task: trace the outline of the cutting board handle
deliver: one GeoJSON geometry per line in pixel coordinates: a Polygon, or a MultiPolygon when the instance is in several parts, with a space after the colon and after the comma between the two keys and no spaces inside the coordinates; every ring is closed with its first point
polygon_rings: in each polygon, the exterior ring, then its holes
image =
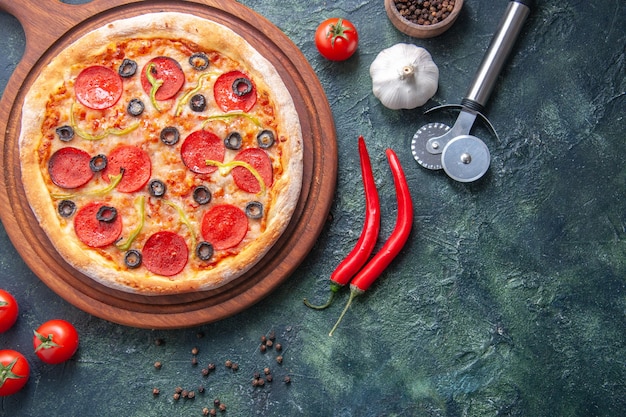
{"type": "Polygon", "coordinates": [[[88,18],[104,10],[120,5],[133,2],[137,0],[94,0],[88,3],[75,5],[63,3],[59,0],[22,0],[18,1],[12,0],[0,0],[0,9],[14,16],[21,23],[26,39],[26,45],[23,60],[27,60],[31,57],[38,57],[57,40],[73,27],[88,18]]]}

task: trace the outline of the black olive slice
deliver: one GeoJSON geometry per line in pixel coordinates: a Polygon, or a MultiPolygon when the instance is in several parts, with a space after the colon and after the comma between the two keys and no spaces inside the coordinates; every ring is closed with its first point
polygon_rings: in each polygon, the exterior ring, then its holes
{"type": "Polygon", "coordinates": [[[132,99],[131,99],[127,107],[127,113],[133,116],[138,116],[142,114],[145,108],[145,105],[140,99],[134,98],[132,99]]]}
{"type": "Polygon", "coordinates": [[[72,216],[75,213],[76,209],[76,205],[73,201],[69,200],[64,200],[60,201],[57,208],[58,212],[61,217],[68,218],[72,216]]]}
{"type": "Polygon", "coordinates": [[[160,180],[156,179],[153,180],[149,182],[149,192],[151,196],[156,197],[162,197],[165,193],[167,188],[165,183],[160,180]]]}
{"type": "Polygon", "coordinates": [[[98,154],[90,159],[89,165],[91,170],[95,173],[95,172],[99,172],[105,169],[107,165],[107,159],[106,155],[102,154],[98,154]]]}
{"type": "Polygon", "coordinates": [[[210,243],[205,241],[200,241],[197,245],[195,249],[196,256],[200,259],[204,261],[208,260],[213,256],[214,250],[213,246],[210,243]]]}
{"type": "Polygon", "coordinates": [[[160,139],[164,144],[169,145],[174,145],[179,141],[180,135],[180,134],[177,128],[172,126],[170,126],[163,129],[160,134],[160,139]]]}
{"type": "Polygon", "coordinates": [[[262,130],[257,136],[257,140],[259,147],[265,149],[269,148],[273,145],[275,141],[275,137],[273,132],[269,130],[262,130]]]}
{"type": "Polygon", "coordinates": [[[192,111],[197,112],[203,112],[206,108],[206,99],[204,95],[200,94],[196,94],[191,97],[190,102],[190,107],[192,111]]]}
{"type": "Polygon", "coordinates": [[[243,78],[238,78],[234,81],[232,85],[232,89],[235,95],[242,97],[248,94],[252,91],[252,84],[250,80],[242,77],[243,78]]]}
{"type": "Polygon", "coordinates": [[[242,142],[242,136],[237,132],[231,132],[224,140],[224,144],[227,149],[235,150],[239,150],[241,148],[242,142]]]}
{"type": "Polygon", "coordinates": [[[208,68],[209,64],[209,59],[206,54],[202,52],[198,52],[190,56],[189,60],[189,64],[195,69],[199,71],[202,71],[208,68]]]}
{"type": "Polygon", "coordinates": [[[74,130],[71,126],[67,125],[65,125],[57,128],[56,129],[56,133],[60,140],[64,142],[68,142],[73,139],[74,135],[74,130]]]}
{"type": "Polygon", "coordinates": [[[124,257],[124,261],[127,267],[133,269],[137,268],[141,265],[142,261],[142,256],[141,252],[135,249],[130,249],[132,250],[127,251],[124,257]]]}
{"type": "Polygon", "coordinates": [[[101,206],[96,215],[96,219],[99,221],[104,221],[102,222],[110,223],[114,221],[116,219],[117,215],[117,211],[115,207],[107,206],[101,206]]]}
{"type": "Polygon", "coordinates": [[[248,217],[252,219],[259,219],[263,217],[263,204],[257,201],[252,201],[247,204],[245,208],[245,212],[248,217]]]}
{"type": "Polygon", "coordinates": [[[212,197],[210,190],[205,186],[203,185],[199,185],[201,186],[196,187],[193,192],[193,198],[198,204],[202,205],[207,204],[211,201],[212,197]]]}
{"type": "Polygon", "coordinates": [[[121,77],[126,78],[128,78],[132,76],[136,73],[137,69],[137,64],[134,60],[128,59],[124,59],[120,65],[118,69],[118,73],[121,77]]]}

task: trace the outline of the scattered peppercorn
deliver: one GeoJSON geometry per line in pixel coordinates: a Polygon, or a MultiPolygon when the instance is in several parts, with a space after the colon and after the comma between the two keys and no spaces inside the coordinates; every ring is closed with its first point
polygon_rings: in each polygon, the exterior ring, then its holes
{"type": "Polygon", "coordinates": [[[154,342],[156,346],[160,346],[164,344],[165,343],[164,339],[160,338],[156,338],[154,341],[154,342]]]}
{"type": "Polygon", "coordinates": [[[448,17],[454,8],[455,4],[455,0],[394,0],[394,4],[400,15],[410,22],[420,25],[429,25],[441,22],[448,17]]]}
{"type": "Polygon", "coordinates": [[[196,333],[196,337],[199,339],[203,338],[205,336],[204,332],[200,331],[196,333]]]}
{"type": "Polygon", "coordinates": [[[176,387],[174,391],[175,393],[180,394],[183,392],[183,388],[181,387],[176,387]]]}
{"type": "Polygon", "coordinates": [[[221,411],[223,412],[226,411],[226,405],[222,403],[222,404],[219,405],[220,412],[221,411]]]}
{"type": "Polygon", "coordinates": [[[159,361],[155,362],[154,365],[155,369],[161,369],[162,367],[162,363],[159,361]]]}
{"type": "Polygon", "coordinates": [[[198,355],[199,351],[200,350],[196,347],[193,347],[191,351],[192,355],[198,355]]]}
{"type": "Polygon", "coordinates": [[[186,390],[184,390],[181,392],[181,396],[184,398],[187,398],[189,394],[190,393],[186,390]]]}
{"type": "Polygon", "coordinates": [[[280,343],[276,343],[275,347],[276,351],[281,351],[282,349],[282,345],[280,343]]]}
{"type": "Polygon", "coordinates": [[[283,382],[287,384],[289,384],[291,381],[290,375],[289,377],[288,375],[284,377],[283,382]]]}
{"type": "Polygon", "coordinates": [[[270,368],[269,367],[265,367],[264,370],[265,375],[269,375],[271,372],[270,368]]]}
{"type": "Polygon", "coordinates": [[[194,399],[195,397],[195,392],[193,391],[189,391],[187,395],[187,398],[190,399],[194,399]]]}
{"type": "Polygon", "coordinates": [[[182,394],[176,393],[173,395],[173,399],[177,401],[180,399],[181,395],[182,394]]]}
{"type": "Polygon", "coordinates": [[[260,346],[260,350],[262,353],[266,352],[267,348],[265,344],[263,344],[260,346]]]}
{"type": "Polygon", "coordinates": [[[205,375],[205,377],[209,375],[209,370],[207,368],[203,368],[201,372],[204,377],[205,375]]]}
{"type": "Polygon", "coordinates": [[[215,406],[219,406],[220,404],[220,402],[219,398],[215,398],[213,402],[215,406]]]}
{"type": "Polygon", "coordinates": [[[270,338],[270,340],[267,340],[266,344],[267,348],[271,348],[273,346],[273,342],[270,338]]]}
{"type": "Polygon", "coordinates": [[[217,411],[215,409],[211,409],[209,413],[211,416],[215,416],[217,415],[217,411]]]}
{"type": "Polygon", "coordinates": [[[152,392],[154,396],[158,396],[160,393],[160,392],[159,388],[155,388],[157,387],[153,388],[152,392]]]}
{"type": "Polygon", "coordinates": [[[202,410],[204,416],[208,416],[209,414],[209,409],[206,407],[205,406],[202,410]]]}
{"type": "Polygon", "coordinates": [[[239,369],[239,365],[237,363],[233,363],[231,367],[231,368],[233,371],[237,371],[239,369]]]}
{"type": "Polygon", "coordinates": [[[209,363],[208,366],[208,370],[211,371],[215,370],[216,368],[216,367],[215,363],[209,363]]]}
{"type": "Polygon", "coordinates": [[[283,356],[281,355],[280,355],[276,357],[276,361],[278,364],[282,364],[283,360],[283,356]]]}
{"type": "Polygon", "coordinates": [[[271,374],[267,374],[266,378],[265,378],[268,383],[271,383],[273,380],[273,376],[271,374]]]}
{"type": "Polygon", "coordinates": [[[192,358],[191,362],[193,366],[196,366],[198,363],[198,361],[196,357],[192,357],[192,358]]]}
{"type": "Polygon", "coordinates": [[[232,368],[233,362],[230,360],[226,360],[225,365],[228,368],[232,368]]]}
{"type": "Polygon", "coordinates": [[[202,385],[201,384],[198,388],[198,392],[200,393],[204,393],[205,389],[206,388],[202,385]]]}

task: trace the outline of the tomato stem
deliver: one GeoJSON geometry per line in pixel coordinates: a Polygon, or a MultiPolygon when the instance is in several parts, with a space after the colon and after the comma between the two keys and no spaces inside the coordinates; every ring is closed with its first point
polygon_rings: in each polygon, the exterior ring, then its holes
{"type": "Polygon", "coordinates": [[[60,347],[62,346],[53,341],[54,335],[50,334],[46,337],[36,331],[35,331],[33,332],[35,336],[41,343],[36,347],[35,352],[36,352],[42,349],[49,349],[55,347],[60,347]]]}
{"type": "Polygon", "coordinates": [[[327,37],[331,38],[331,45],[334,47],[335,42],[338,37],[343,39],[348,40],[344,32],[350,32],[351,29],[343,25],[343,19],[339,19],[336,24],[331,24],[327,33],[327,37]]]}
{"type": "Polygon", "coordinates": [[[16,364],[19,358],[16,358],[9,363],[6,367],[4,364],[0,363],[0,388],[6,380],[11,379],[21,379],[26,377],[15,374],[12,370],[16,364]]]}

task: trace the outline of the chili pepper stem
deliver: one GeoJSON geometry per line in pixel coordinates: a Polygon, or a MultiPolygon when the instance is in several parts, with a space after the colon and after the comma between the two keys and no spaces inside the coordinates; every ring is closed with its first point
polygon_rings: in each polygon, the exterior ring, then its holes
{"type": "Polygon", "coordinates": [[[359,296],[365,292],[352,285],[350,287],[350,295],[348,300],[344,308],[337,321],[329,333],[329,337],[332,337],[333,333],[337,328],[351,305],[352,301],[358,296],[359,296]]]}
{"type": "Polygon", "coordinates": [[[324,309],[331,305],[335,295],[343,286],[335,283],[331,283],[330,288],[330,294],[328,299],[325,304],[319,305],[314,305],[309,302],[306,298],[303,301],[306,306],[313,309],[320,310],[324,309]]]}

